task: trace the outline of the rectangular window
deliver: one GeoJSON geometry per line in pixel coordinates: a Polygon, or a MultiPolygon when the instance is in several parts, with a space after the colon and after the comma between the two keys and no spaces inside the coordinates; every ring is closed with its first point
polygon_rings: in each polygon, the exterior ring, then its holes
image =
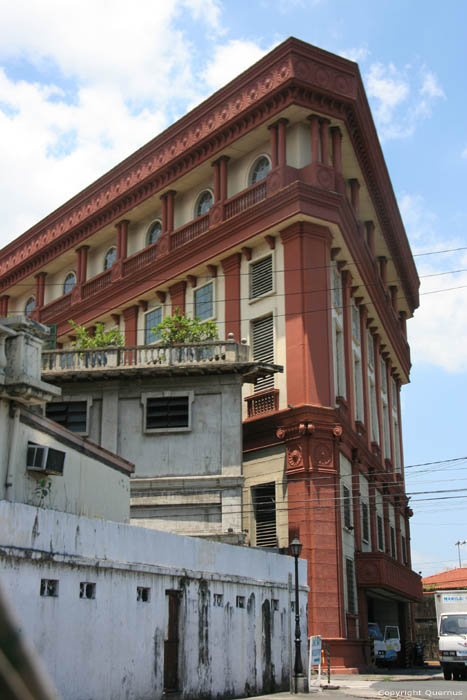
{"type": "Polygon", "coordinates": [[[236,596],[236,607],[239,608],[244,609],[245,607],[245,597],[243,596],[236,596]]]}
{"type": "Polygon", "coordinates": [[[358,307],[353,299],[352,301],[352,332],[353,338],[355,342],[360,343],[360,315],[358,307]]]}
{"type": "Polygon", "coordinates": [[[378,544],[378,548],[380,551],[384,551],[384,539],[383,520],[381,516],[377,514],[377,530],[378,544]]]}
{"type": "Polygon", "coordinates": [[[73,432],[83,434],[87,433],[87,411],[88,405],[86,401],[72,401],[68,402],[54,402],[46,405],[46,417],[73,432]]]}
{"type": "Polygon", "coordinates": [[[150,602],[150,590],[152,590],[148,587],[137,586],[137,602],[148,603],[150,602]]]}
{"type": "MultiPolygon", "coordinates": [[[[253,360],[270,363],[274,363],[274,331],[273,316],[271,315],[251,322],[253,353],[253,360]]],[[[258,379],[255,386],[255,392],[261,391],[270,388],[274,387],[274,376],[272,375],[258,379]]]]}
{"type": "Polygon", "coordinates": [[[351,510],[351,499],[350,490],[345,486],[343,486],[343,501],[344,521],[344,525],[347,529],[351,529],[352,525],[351,510]]]}
{"type": "Polygon", "coordinates": [[[367,503],[362,502],[361,506],[362,514],[362,540],[369,544],[369,508],[367,503]]]}
{"type": "Polygon", "coordinates": [[[347,588],[348,610],[349,613],[354,614],[356,613],[355,596],[354,573],[354,563],[352,559],[346,558],[346,578],[347,588]]]}
{"type": "Polygon", "coordinates": [[[332,262],[332,278],[331,282],[332,286],[332,301],[335,308],[342,314],[343,299],[342,294],[342,277],[335,262],[332,262]]]}
{"type": "Polygon", "coordinates": [[[146,345],[154,343],[159,341],[160,337],[160,333],[154,334],[152,329],[158,326],[158,325],[162,320],[162,307],[159,307],[152,310],[145,314],[144,318],[145,328],[145,343],[146,345]]]}
{"type": "Polygon", "coordinates": [[[250,264],[250,299],[255,299],[264,295],[274,290],[273,279],[272,254],[256,262],[250,264]]]}
{"type": "Polygon", "coordinates": [[[80,582],[80,588],[79,595],[80,599],[88,599],[88,600],[96,598],[96,583],[86,582],[80,582]]]}
{"type": "Polygon", "coordinates": [[[194,291],[194,316],[202,320],[210,319],[214,317],[214,285],[212,281],[194,291]]]}
{"type": "Polygon", "coordinates": [[[395,531],[394,529],[391,525],[390,530],[390,537],[391,551],[391,555],[395,560],[396,556],[396,550],[395,531]]]}
{"type": "Polygon", "coordinates": [[[223,607],[224,603],[223,594],[214,593],[213,600],[213,606],[216,607],[223,607]]]}
{"type": "Polygon", "coordinates": [[[357,420],[363,423],[364,421],[363,387],[362,366],[359,355],[354,354],[354,390],[355,416],[357,420]]]}
{"type": "Polygon", "coordinates": [[[275,482],[262,485],[254,487],[252,490],[253,501],[256,523],[256,541],[255,543],[257,547],[277,547],[276,510],[275,482]]]}
{"type": "Polygon", "coordinates": [[[40,590],[40,597],[58,597],[59,584],[58,580],[45,579],[41,579],[40,590]]]}
{"type": "Polygon", "coordinates": [[[168,395],[170,396],[147,397],[145,415],[146,415],[145,426],[145,430],[158,430],[184,428],[190,428],[189,411],[190,405],[189,396],[168,395]]]}

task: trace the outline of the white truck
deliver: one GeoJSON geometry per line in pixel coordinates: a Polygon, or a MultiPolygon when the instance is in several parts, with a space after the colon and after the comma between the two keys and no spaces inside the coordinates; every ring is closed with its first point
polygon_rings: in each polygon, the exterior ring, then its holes
{"type": "Polygon", "coordinates": [[[467,591],[463,592],[446,590],[435,592],[435,603],[439,644],[439,657],[445,680],[467,680],[467,591]]]}
{"type": "Polygon", "coordinates": [[[398,656],[401,649],[400,635],[398,626],[389,625],[385,627],[384,636],[377,622],[368,622],[368,634],[373,640],[375,663],[383,665],[396,664],[398,661],[398,656]]]}

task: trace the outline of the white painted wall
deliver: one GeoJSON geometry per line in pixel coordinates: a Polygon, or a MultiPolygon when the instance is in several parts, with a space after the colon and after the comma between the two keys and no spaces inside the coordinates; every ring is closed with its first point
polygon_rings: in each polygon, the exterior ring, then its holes
{"type": "MultiPolygon", "coordinates": [[[[164,638],[168,618],[166,590],[179,590],[181,597],[180,645],[179,658],[181,698],[235,697],[288,688],[291,662],[293,620],[290,614],[290,578],[293,573],[293,559],[255,549],[236,547],[159,532],[0,501],[0,541],[3,553],[0,563],[0,574],[19,618],[22,630],[36,645],[53,680],[66,700],[137,700],[160,698],[163,690],[164,638]],[[59,580],[58,597],[40,596],[41,579],[59,580]],[[81,581],[96,583],[95,600],[80,599],[79,590],[81,581]],[[150,601],[146,603],[136,601],[136,586],[150,587],[150,601]],[[223,595],[223,607],[214,607],[214,594],[223,595]],[[245,598],[244,609],[236,607],[237,595],[245,598]],[[272,601],[277,601],[278,611],[271,611],[272,601]]],[[[306,666],[306,610],[307,594],[305,585],[301,590],[302,657],[306,666]]],[[[306,582],[306,562],[300,560],[299,579],[306,582]]]]}

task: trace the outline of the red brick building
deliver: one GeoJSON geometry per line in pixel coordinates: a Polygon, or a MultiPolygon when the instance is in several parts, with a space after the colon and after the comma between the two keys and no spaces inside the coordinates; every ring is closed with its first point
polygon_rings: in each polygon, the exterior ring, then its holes
{"type": "Polygon", "coordinates": [[[25,311],[45,324],[57,324],[58,341],[65,349],[71,342],[69,320],[91,327],[98,321],[123,331],[127,346],[155,342],[150,328],[176,308],[218,322],[220,337],[246,338],[256,358],[285,365],[285,374],[267,378],[245,391],[243,518],[250,545],[287,547],[291,537],[298,533],[309,565],[309,629],[330,641],[334,667],[358,668],[366,662],[367,621],[400,625],[404,640],[413,638],[410,604],[421,596],[421,583],[410,564],[409,510],[405,493],[401,434],[400,387],[409,381],[410,357],[405,325],[418,305],[418,277],[356,64],[291,38],[0,252],[0,315],[25,311]]]}

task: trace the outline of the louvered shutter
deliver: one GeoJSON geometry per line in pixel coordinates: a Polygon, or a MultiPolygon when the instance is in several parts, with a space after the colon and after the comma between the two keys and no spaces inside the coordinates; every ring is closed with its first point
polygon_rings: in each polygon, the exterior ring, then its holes
{"type": "Polygon", "coordinates": [[[273,281],[272,256],[269,256],[250,265],[250,299],[254,299],[267,293],[273,291],[273,281]]]}
{"type": "MultiPolygon", "coordinates": [[[[252,332],[253,354],[254,360],[262,361],[270,363],[274,363],[274,337],[273,316],[271,315],[252,322],[252,332]]],[[[272,375],[258,379],[255,388],[255,392],[261,391],[265,389],[274,387],[274,376],[272,375]]]]}
{"type": "Polygon", "coordinates": [[[276,516],[275,483],[273,482],[254,488],[254,505],[256,517],[256,546],[261,547],[277,547],[276,516]]]}

